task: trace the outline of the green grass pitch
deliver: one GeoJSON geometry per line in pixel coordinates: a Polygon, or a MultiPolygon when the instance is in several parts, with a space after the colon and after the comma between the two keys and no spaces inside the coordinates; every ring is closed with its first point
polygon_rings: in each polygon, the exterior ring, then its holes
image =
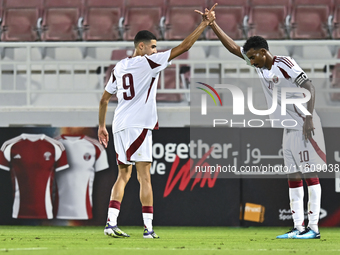
{"type": "Polygon", "coordinates": [[[248,254],[340,254],[340,228],[321,228],[321,240],[275,240],[276,235],[288,232],[288,228],[278,227],[255,227],[245,228],[223,227],[155,227],[155,232],[162,238],[158,239],[142,239],[143,227],[122,227],[120,228],[132,236],[121,240],[103,235],[103,227],[61,227],[39,226],[0,226],[0,254],[70,254],[75,255],[110,254],[146,254],[150,255],[157,254],[191,254],[195,255],[204,254],[235,254],[239,255],[248,254]]]}

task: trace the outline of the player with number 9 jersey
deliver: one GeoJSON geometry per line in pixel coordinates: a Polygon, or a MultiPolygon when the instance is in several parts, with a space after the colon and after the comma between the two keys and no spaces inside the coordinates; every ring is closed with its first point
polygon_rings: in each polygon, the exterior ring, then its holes
{"type": "Polygon", "coordinates": [[[171,50],[159,53],[155,53],[149,56],[146,55],[126,58],[117,63],[115,67],[112,71],[111,76],[106,86],[105,90],[111,94],[117,93],[118,105],[115,111],[113,122],[113,134],[127,128],[135,128],[158,129],[158,121],[156,105],[156,95],[159,76],[159,72],[163,70],[172,63],[167,60],[169,59],[171,50]]]}
{"type": "Polygon", "coordinates": [[[207,10],[207,14],[198,27],[177,46],[170,50],[161,53],[157,53],[157,43],[156,36],[146,30],[139,31],[134,38],[135,50],[132,58],[126,58],[117,63],[111,75],[101,99],[99,107],[99,120],[98,137],[100,142],[107,148],[109,136],[105,126],[105,121],[108,103],[111,96],[116,92],[118,99],[118,104],[114,114],[113,129],[114,145],[118,167],[118,174],[117,179],[112,189],[109,206],[107,222],[103,234],[114,237],[129,237],[129,235],[120,230],[117,225],[117,219],[120,211],[120,207],[124,194],[125,187],[130,178],[133,164],[136,166],[137,174],[140,185],[140,199],[142,206],[142,213],[144,225],[143,238],[160,238],[153,230],[152,219],[153,221],[153,195],[151,181],[150,171],[152,159],[152,129],[158,129],[158,121],[156,105],[156,93],[159,73],[167,67],[174,58],[189,50],[190,48],[206,28],[215,18],[214,9],[216,4],[209,10],[207,10]]]}

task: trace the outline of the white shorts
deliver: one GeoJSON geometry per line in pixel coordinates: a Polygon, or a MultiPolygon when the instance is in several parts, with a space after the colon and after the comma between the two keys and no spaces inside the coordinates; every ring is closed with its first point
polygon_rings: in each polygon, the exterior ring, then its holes
{"type": "Polygon", "coordinates": [[[114,142],[114,146],[116,154],[117,164],[134,164],[134,162],[152,162],[152,131],[148,129],[138,128],[129,128],[117,132],[113,134],[114,142]]]}
{"type": "Polygon", "coordinates": [[[285,167],[285,173],[293,173],[297,172],[306,173],[316,172],[327,168],[326,161],[326,154],[324,138],[322,129],[320,121],[314,121],[314,135],[310,140],[305,140],[302,130],[285,129],[283,137],[283,151],[285,167]]]}

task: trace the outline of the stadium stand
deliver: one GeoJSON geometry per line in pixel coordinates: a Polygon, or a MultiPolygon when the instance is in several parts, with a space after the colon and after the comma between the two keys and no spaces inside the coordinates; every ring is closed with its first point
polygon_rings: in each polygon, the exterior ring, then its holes
{"type": "MultiPolygon", "coordinates": [[[[158,83],[157,88],[160,89],[178,89],[182,88],[187,89],[189,88],[190,78],[190,67],[187,65],[180,65],[179,72],[179,76],[180,80],[179,84],[180,88],[176,88],[176,65],[172,64],[163,71],[164,73],[164,87],[161,86],[162,82],[160,80],[158,83]]],[[[179,93],[157,93],[156,100],[159,102],[181,102],[183,99],[183,94],[179,93]]],[[[188,52],[186,52],[176,58],[176,60],[180,60],[187,59],[189,55],[188,52]]]]}
{"type": "MultiPolygon", "coordinates": [[[[339,50],[337,55],[338,61],[339,63],[336,63],[333,67],[331,71],[331,88],[338,88],[339,90],[340,86],[340,50],[339,50]]],[[[340,93],[331,93],[330,96],[331,100],[334,101],[340,101],[340,93]]]]}
{"type": "Polygon", "coordinates": [[[43,0],[32,0],[28,1],[24,0],[4,0],[0,2],[1,6],[1,15],[3,14],[1,29],[2,30],[1,39],[3,41],[36,41],[40,40],[37,26],[37,22],[42,15],[43,5],[43,0]]]}
{"type": "Polygon", "coordinates": [[[332,35],[334,39],[340,39],[340,0],[335,0],[334,10],[333,17],[333,31],[332,35]]]}
{"type": "MultiPolygon", "coordinates": [[[[215,1],[211,0],[153,0],[149,1],[127,0],[0,0],[0,14],[2,30],[0,50],[0,111],[12,111],[15,107],[22,109],[40,108],[44,109],[78,109],[90,109],[97,112],[99,99],[114,63],[126,56],[135,34],[140,29],[148,29],[154,32],[160,40],[157,46],[161,49],[170,49],[178,44],[171,40],[183,40],[201,20],[195,9],[203,11],[205,7],[210,8],[215,1]],[[152,9],[153,14],[141,15],[152,9]]],[[[270,39],[269,44],[274,53],[293,56],[315,83],[318,98],[317,107],[323,109],[328,121],[332,121],[332,110],[340,105],[340,65],[336,55],[340,46],[337,40],[330,40],[331,31],[334,39],[340,37],[340,0],[278,0],[274,1],[262,0],[216,0],[219,4],[216,9],[218,22],[222,29],[241,45],[248,36],[258,34],[270,39]],[[290,30],[285,20],[293,27],[289,34],[293,40],[286,40],[285,29],[290,30]],[[275,20],[267,13],[271,10],[276,13],[275,20]],[[326,73],[320,71],[326,65],[326,73]],[[335,66],[331,70],[328,66],[335,66]],[[331,73],[332,79],[328,80],[331,73]]],[[[183,96],[189,94],[190,79],[222,79],[231,77],[252,78],[257,74],[240,59],[236,58],[223,47],[209,28],[208,29],[201,39],[209,38],[196,42],[184,59],[176,58],[173,63],[160,77],[157,99],[169,114],[164,119],[170,122],[174,121],[173,112],[187,105],[189,99],[183,96]]],[[[261,108],[264,104],[255,96],[254,100],[256,108],[261,108]]],[[[44,117],[51,119],[50,114],[46,113],[44,117]]],[[[37,123],[46,123],[38,118],[37,123]]],[[[254,93],[261,93],[254,88],[254,93]]]]}
{"type": "MultiPolygon", "coordinates": [[[[0,61],[0,112],[6,113],[1,125],[28,123],[42,124],[65,123],[57,125],[93,125],[94,121],[87,118],[92,114],[97,113],[98,105],[104,86],[104,73],[95,71],[99,67],[103,68],[117,62],[110,59],[112,48],[118,50],[133,46],[130,42],[85,42],[91,53],[82,59],[78,59],[79,49],[84,46],[84,42],[44,42],[16,43],[2,42],[2,46],[7,48],[4,51],[4,61],[0,61]],[[42,117],[31,119],[24,118],[14,119],[22,111],[27,112],[31,109],[36,109],[42,117]],[[46,59],[41,59],[39,50],[42,47],[48,47],[46,59]],[[51,115],[48,109],[53,109],[56,113],[51,115]],[[56,51],[65,53],[56,55],[56,51]],[[84,116],[80,123],[79,116],[84,116]],[[60,118],[52,116],[64,116],[60,118]],[[65,124],[67,119],[69,124],[65,124]],[[67,60],[65,57],[67,51],[67,60]]],[[[240,59],[234,57],[226,58],[222,56],[215,58],[207,59],[201,50],[207,47],[217,47],[222,51],[226,51],[219,41],[199,41],[189,50],[189,58],[184,60],[178,59],[173,60],[174,70],[168,81],[166,73],[160,80],[161,87],[158,91],[159,94],[182,94],[163,102],[163,98],[158,99],[161,104],[159,111],[165,114],[161,117],[164,122],[179,126],[187,121],[186,117],[179,119],[177,114],[189,111],[187,102],[183,96],[189,93],[190,89],[180,84],[182,77],[176,77],[175,73],[182,75],[181,71],[191,71],[184,74],[184,79],[190,72],[194,80],[216,78],[221,81],[226,77],[243,78],[250,82],[257,74],[240,59]],[[186,70],[180,67],[187,64],[186,70]],[[172,81],[177,85],[169,85],[172,81]]],[[[323,123],[331,123],[339,106],[339,101],[330,99],[330,94],[339,93],[339,89],[326,78],[331,74],[328,70],[324,73],[320,71],[326,65],[334,65],[339,63],[339,59],[331,58],[324,59],[321,54],[309,54],[311,58],[302,58],[296,61],[307,71],[307,75],[312,79],[318,95],[317,110],[321,109],[326,119],[323,123]]],[[[304,52],[307,45],[310,49],[313,45],[317,51],[327,53],[334,47],[339,47],[337,40],[274,40],[269,42],[269,48],[275,48],[274,54],[289,46],[293,46],[292,52],[304,52]]],[[[265,99],[261,100],[258,95],[262,95],[260,86],[254,86],[254,106],[258,109],[262,109],[265,99]]],[[[174,46],[173,41],[159,43],[165,50],[174,46]]],[[[227,100],[225,104],[227,108],[233,102],[227,100]]],[[[115,104],[110,105],[112,113],[115,104]]],[[[237,41],[238,45],[242,45],[243,41],[237,41]]],[[[33,112],[26,115],[31,117],[33,112]]],[[[120,60],[123,57],[116,57],[120,60]]]]}
{"type": "Polygon", "coordinates": [[[3,7],[4,3],[2,2],[5,0],[0,0],[0,25],[3,20],[3,15],[4,15],[3,11],[3,7]]]}
{"type": "Polygon", "coordinates": [[[248,37],[252,36],[257,35],[261,36],[267,39],[284,39],[288,38],[289,26],[289,22],[287,22],[289,19],[291,4],[291,0],[250,0],[249,19],[249,26],[248,37]]]}
{"type": "Polygon", "coordinates": [[[74,41],[80,39],[79,28],[79,21],[82,17],[82,12],[84,4],[84,0],[44,0],[44,10],[42,22],[42,37],[41,35],[43,41],[74,41]]]}
{"type": "MultiPolygon", "coordinates": [[[[246,33],[248,16],[248,12],[249,8],[247,0],[241,0],[237,1],[231,0],[223,0],[217,1],[218,5],[216,9],[215,8],[216,17],[218,17],[218,24],[224,32],[225,31],[232,39],[237,40],[243,39],[246,37],[246,33]]],[[[209,27],[207,34],[207,39],[217,39],[217,37],[213,31],[209,27]]],[[[212,0],[208,0],[209,9],[216,1],[212,0]]]]}
{"type": "Polygon", "coordinates": [[[327,39],[331,37],[330,25],[331,27],[332,25],[330,22],[332,14],[333,6],[333,0],[294,0],[292,5],[291,26],[290,37],[293,39],[327,39]]]}
{"type": "Polygon", "coordinates": [[[162,18],[164,13],[164,0],[150,0],[146,1],[134,0],[125,0],[125,9],[124,24],[125,28],[124,35],[124,40],[133,40],[137,32],[141,30],[148,30],[153,33],[154,33],[157,38],[162,39],[163,36],[161,30],[161,23],[164,18],[162,18]]]}
{"type": "MultiPolygon", "coordinates": [[[[201,19],[199,15],[193,11],[197,9],[203,11],[207,7],[211,7],[215,2],[219,4],[215,11],[219,21],[219,25],[229,36],[235,40],[245,39],[254,35],[260,35],[268,39],[321,39],[340,38],[340,0],[278,0],[274,1],[268,0],[189,0],[185,1],[179,0],[153,0],[149,1],[131,0],[33,0],[29,1],[21,0],[0,0],[0,15],[2,19],[2,32],[1,37],[2,41],[76,41],[80,40],[89,41],[113,41],[122,40],[131,41],[139,30],[147,29],[155,34],[159,40],[182,40],[198,25],[201,19]]],[[[200,39],[216,40],[216,36],[209,27],[202,35],[200,39]]]]}
{"type": "MultiPolygon", "coordinates": [[[[165,23],[165,40],[182,40],[194,30],[201,21],[201,17],[193,10],[199,10],[203,12],[206,5],[205,0],[185,0],[187,1],[179,0],[167,0],[166,6],[165,23]]],[[[204,38],[203,33],[201,39],[204,38]]]]}
{"type": "Polygon", "coordinates": [[[113,1],[109,0],[86,0],[84,8],[83,23],[84,29],[82,38],[86,41],[94,40],[99,41],[110,41],[121,40],[123,35],[124,5],[124,0],[117,0],[113,1]]]}

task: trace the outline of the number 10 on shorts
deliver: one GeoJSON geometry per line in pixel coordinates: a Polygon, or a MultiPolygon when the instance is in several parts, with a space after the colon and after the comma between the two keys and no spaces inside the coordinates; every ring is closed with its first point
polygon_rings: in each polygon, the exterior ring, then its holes
{"type": "Polygon", "coordinates": [[[301,151],[299,152],[300,158],[300,163],[304,162],[308,162],[309,160],[309,154],[308,150],[304,150],[306,151],[301,151]]]}

